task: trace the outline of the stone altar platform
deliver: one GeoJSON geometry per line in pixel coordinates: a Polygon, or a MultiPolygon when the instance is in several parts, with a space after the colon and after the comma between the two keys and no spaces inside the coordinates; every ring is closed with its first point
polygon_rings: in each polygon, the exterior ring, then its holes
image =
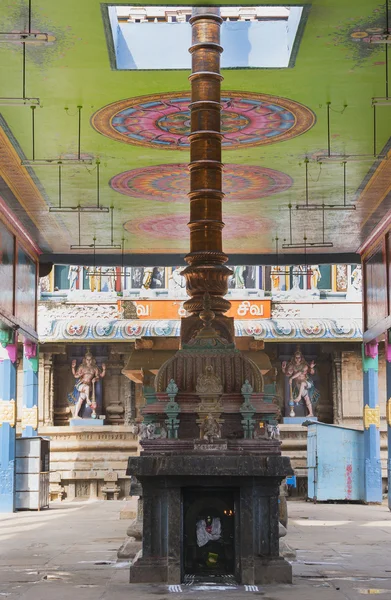
{"type": "Polygon", "coordinates": [[[120,498],[129,496],[130,481],[126,474],[126,468],[129,455],[136,455],[138,451],[138,440],[131,426],[119,426],[101,425],[101,421],[97,420],[99,425],[79,427],[61,426],[39,427],[39,435],[51,438],[50,461],[50,489],[51,499],[74,500],[82,500],[103,498],[102,488],[108,475],[115,472],[118,477],[118,484],[121,488],[120,498]]]}

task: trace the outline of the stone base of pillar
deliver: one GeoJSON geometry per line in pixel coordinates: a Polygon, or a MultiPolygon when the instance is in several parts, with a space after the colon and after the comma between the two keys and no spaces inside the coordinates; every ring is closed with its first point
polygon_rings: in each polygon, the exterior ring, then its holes
{"type": "Polygon", "coordinates": [[[75,499],[76,497],[76,486],[75,482],[70,482],[68,486],[67,496],[67,500],[69,500],[70,501],[75,499]]]}
{"type": "Polygon", "coordinates": [[[180,568],[169,569],[167,562],[162,559],[156,558],[146,558],[140,557],[132,566],[130,569],[130,583],[156,583],[177,584],[181,584],[181,577],[180,568]]]}
{"type": "Polygon", "coordinates": [[[242,584],[258,584],[287,583],[292,583],[292,566],[285,558],[279,557],[269,559],[262,559],[258,558],[254,560],[254,566],[252,569],[248,569],[248,574],[245,569],[242,569],[242,584]]]}
{"type": "Polygon", "coordinates": [[[91,480],[90,483],[90,500],[97,500],[98,498],[98,481],[96,480],[91,480]]]}

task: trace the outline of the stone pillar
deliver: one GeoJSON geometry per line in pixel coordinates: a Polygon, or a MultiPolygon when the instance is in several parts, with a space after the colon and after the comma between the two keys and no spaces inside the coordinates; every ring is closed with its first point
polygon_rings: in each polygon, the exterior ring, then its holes
{"type": "Polygon", "coordinates": [[[132,403],[134,403],[134,397],[132,393],[132,383],[134,387],[134,382],[130,381],[127,377],[123,376],[120,379],[120,383],[121,395],[123,399],[124,405],[124,425],[131,425],[133,420],[134,416],[132,409],[132,403]]]}
{"type": "Polygon", "coordinates": [[[38,435],[38,367],[39,357],[37,344],[25,340],[23,347],[23,398],[22,421],[22,437],[33,437],[38,435]]]}
{"type": "Polygon", "coordinates": [[[98,498],[98,480],[94,479],[93,478],[90,482],[90,500],[97,500],[98,498]]]}
{"type": "Polygon", "coordinates": [[[378,343],[374,341],[363,345],[362,357],[363,359],[363,382],[364,416],[364,500],[368,503],[382,503],[382,479],[380,455],[380,410],[378,400],[378,343]]]}
{"type": "Polygon", "coordinates": [[[0,513],[4,512],[7,513],[14,512],[15,508],[15,462],[16,440],[16,369],[17,349],[16,336],[12,330],[2,330],[0,354],[0,513]]]}
{"type": "Polygon", "coordinates": [[[388,330],[386,337],[386,344],[385,348],[386,354],[386,371],[387,393],[386,415],[387,425],[388,447],[387,469],[388,481],[388,506],[391,511],[391,345],[389,341],[391,337],[391,330],[388,330]]]}
{"type": "Polygon", "coordinates": [[[45,426],[54,426],[54,388],[53,357],[53,353],[45,353],[41,361],[39,373],[40,383],[39,387],[40,403],[42,413],[41,417],[45,426]]]}
{"type": "Polygon", "coordinates": [[[340,351],[336,351],[332,353],[332,388],[333,410],[333,423],[338,424],[342,423],[342,357],[340,351]]]}

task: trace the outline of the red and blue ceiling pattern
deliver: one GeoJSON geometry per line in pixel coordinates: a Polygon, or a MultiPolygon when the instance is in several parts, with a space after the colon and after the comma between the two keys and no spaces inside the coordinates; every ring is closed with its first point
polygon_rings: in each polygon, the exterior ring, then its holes
{"type": "MultiPolygon", "coordinates": [[[[190,145],[189,141],[190,125],[190,92],[174,92],[133,98],[117,101],[98,110],[91,118],[91,124],[100,133],[113,139],[127,143],[156,148],[179,150],[188,150],[190,145]]],[[[255,93],[226,91],[222,93],[222,112],[221,129],[223,136],[222,143],[223,149],[237,149],[245,147],[265,145],[290,139],[308,131],[315,124],[315,114],[307,107],[297,102],[281,97],[255,93]]]]}
{"type": "MultiPolygon", "coordinates": [[[[177,215],[155,215],[127,221],[124,225],[125,230],[132,234],[140,234],[149,236],[156,239],[162,239],[185,240],[189,237],[187,225],[189,218],[188,214],[179,214],[177,215]]],[[[265,218],[248,217],[236,214],[234,215],[226,215],[224,218],[225,226],[224,231],[229,241],[239,240],[243,243],[249,238],[259,237],[263,233],[272,229],[275,224],[271,219],[265,218]]]]}
{"type": "MultiPolygon", "coordinates": [[[[120,193],[131,197],[166,202],[186,202],[189,189],[189,170],[187,164],[163,164],[155,166],[141,168],[123,172],[113,177],[110,182],[111,188],[120,193]]],[[[291,178],[286,174],[276,170],[255,166],[232,164],[225,164],[223,174],[223,189],[226,201],[253,200],[283,192],[289,189],[293,183],[291,178]]]]}

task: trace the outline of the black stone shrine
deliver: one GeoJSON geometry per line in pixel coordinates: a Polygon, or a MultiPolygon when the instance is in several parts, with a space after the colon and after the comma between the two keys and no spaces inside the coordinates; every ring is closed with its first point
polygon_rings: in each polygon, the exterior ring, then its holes
{"type": "Polygon", "coordinates": [[[221,541],[223,545],[217,567],[213,572],[220,574],[232,572],[238,582],[243,584],[292,583],[292,569],[290,564],[279,556],[279,487],[282,480],[292,472],[289,459],[280,455],[278,450],[275,455],[246,454],[242,451],[240,456],[228,447],[225,454],[209,452],[205,456],[197,450],[185,452],[178,450],[177,455],[164,455],[161,442],[157,453],[153,451],[154,441],[149,441],[141,456],[129,458],[127,474],[137,477],[143,488],[143,546],[142,555],[130,569],[130,582],[180,584],[186,575],[197,572],[197,566],[201,568],[196,553],[194,561],[191,557],[191,552],[197,552],[191,539],[191,528],[195,533],[196,517],[213,508],[217,513],[222,510],[221,500],[224,495],[233,501],[234,510],[232,532],[225,535],[223,522],[223,537],[229,535],[231,542],[226,538],[221,541]],[[188,513],[192,505],[191,497],[199,506],[191,518],[188,513]]]}

